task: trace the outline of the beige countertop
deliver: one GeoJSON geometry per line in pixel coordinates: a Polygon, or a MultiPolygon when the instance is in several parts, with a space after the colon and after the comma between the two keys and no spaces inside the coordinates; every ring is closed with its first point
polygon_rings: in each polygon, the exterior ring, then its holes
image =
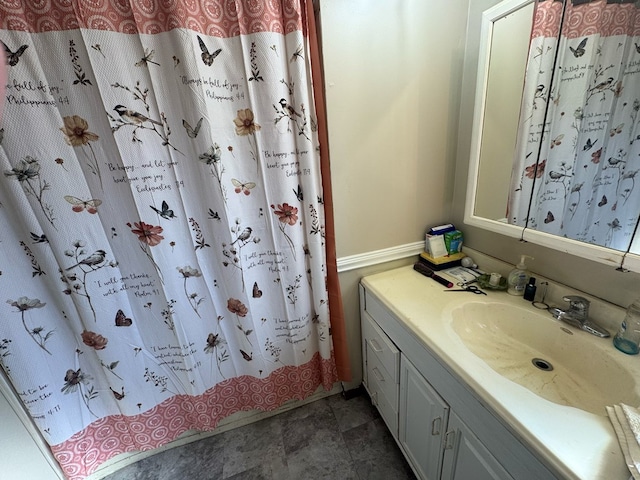
{"type": "MultiPolygon", "coordinates": [[[[599,415],[568,406],[550,402],[497,373],[484,361],[469,350],[451,327],[449,319],[451,310],[467,302],[497,302],[516,305],[550,317],[547,312],[538,310],[520,297],[514,297],[502,291],[487,291],[487,295],[474,295],[466,292],[444,293],[445,288],[433,280],[421,275],[409,266],[365,277],[362,282],[366,289],[378,297],[381,301],[423,345],[427,347],[452,373],[458,377],[518,436],[538,454],[551,468],[565,477],[577,479],[627,480],[630,476],[616,437],[605,410],[599,415]]],[[[640,388],[640,358],[627,356],[615,349],[610,338],[602,339],[573,328],[575,335],[585,335],[594,338],[584,338],[589,342],[605,342],[593,345],[610,349],[611,355],[623,355],[623,361],[632,363],[635,384],[628,388],[640,388]]],[[[572,328],[555,320],[566,328],[572,328]]]]}

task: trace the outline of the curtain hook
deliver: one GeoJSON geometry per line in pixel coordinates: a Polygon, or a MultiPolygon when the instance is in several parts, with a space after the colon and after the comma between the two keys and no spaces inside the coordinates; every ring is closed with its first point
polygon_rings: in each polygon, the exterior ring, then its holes
{"type": "Polygon", "coordinates": [[[526,226],[524,227],[523,227],[519,241],[519,242],[523,243],[527,243],[527,240],[524,239],[524,235],[527,228],[526,226]]]}
{"type": "Polygon", "coordinates": [[[620,265],[616,268],[616,271],[626,273],[630,272],[630,270],[624,267],[624,262],[626,258],[628,252],[625,252],[622,257],[620,265]]]}
{"type": "Polygon", "coordinates": [[[628,254],[629,254],[635,239],[638,229],[640,223],[640,219],[637,220],[628,245],[627,249],[622,256],[622,258],[619,267],[616,268],[616,270],[626,273],[630,271],[624,267],[624,263],[628,254]]]}

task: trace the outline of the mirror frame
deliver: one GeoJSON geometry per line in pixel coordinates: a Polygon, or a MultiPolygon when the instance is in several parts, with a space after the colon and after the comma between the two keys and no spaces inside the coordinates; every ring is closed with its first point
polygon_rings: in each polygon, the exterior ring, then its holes
{"type": "MultiPolygon", "coordinates": [[[[475,215],[475,201],[478,187],[477,183],[486,101],[486,96],[494,22],[535,1],[536,0],[504,0],[482,14],[474,108],[470,155],[464,218],[464,223],[476,227],[570,254],[574,255],[616,268],[622,267],[631,271],[640,272],[640,255],[612,249],[538,231],[528,228],[509,224],[475,215]]],[[[632,239],[630,244],[638,243],[638,239],[632,239]]]]}

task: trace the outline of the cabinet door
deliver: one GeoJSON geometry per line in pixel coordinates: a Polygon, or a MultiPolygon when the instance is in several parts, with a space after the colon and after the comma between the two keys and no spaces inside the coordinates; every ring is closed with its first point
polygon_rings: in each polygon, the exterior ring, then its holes
{"type": "Polygon", "coordinates": [[[400,421],[399,430],[399,440],[402,448],[417,474],[422,480],[440,480],[443,456],[442,439],[448,423],[449,408],[439,395],[427,382],[405,356],[401,354],[401,371],[400,378],[401,382],[399,416],[400,421]]]}
{"type": "Polygon", "coordinates": [[[469,479],[480,480],[513,480],[512,478],[455,413],[451,411],[447,430],[444,441],[444,457],[442,473],[442,480],[465,480],[469,479]]]}

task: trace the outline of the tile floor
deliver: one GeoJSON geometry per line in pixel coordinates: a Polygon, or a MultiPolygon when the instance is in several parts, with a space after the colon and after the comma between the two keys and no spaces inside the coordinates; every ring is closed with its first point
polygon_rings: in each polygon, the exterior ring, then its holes
{"type": "Polygon", "coordinates": [[[320,479],[343,480],[415,480],[415,477],[383,421],[367,395],[363,393],[346,401],[340,393],[246,426],[241,427],[195,442],[168,450],[142,460],[108,476],[104,480],[316,480],[320,479]]]}

